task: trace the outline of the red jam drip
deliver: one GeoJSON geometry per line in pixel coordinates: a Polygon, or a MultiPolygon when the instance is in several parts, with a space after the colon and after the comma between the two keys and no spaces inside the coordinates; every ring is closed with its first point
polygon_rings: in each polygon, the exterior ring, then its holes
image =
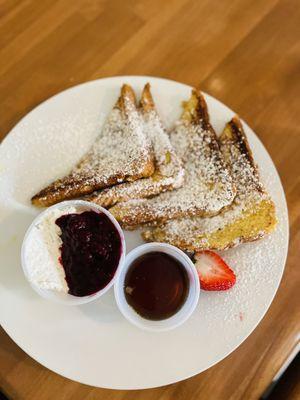
{"type": "Polygon", "coordinates": [[[69,214],[63,215],[56,220],[56,224],[60,227],[62,244],[60,261],[65,271],[66,279],[70,294],[80,297],[90,295],[104,288],[112,279],[117,269],[121,254],[121,239],[119,233],[114,225],[108,217],[103,213],[99,213],[92,211],[86,211],[79,214],[69,214]]]}
{"type": "Polygon", "coordinates": [[[175,314],[182,307],[186,300],[189,288],[189,282],[187,272],[181,263],[173,257],[167,254],[160,252],[150,252],[141,256],[134,261],[129,268],[125,278],[124,286],[125,296],[128,303],[138,314],[147,319],[154,320],[160,320],[168,318],[175,314]]]}

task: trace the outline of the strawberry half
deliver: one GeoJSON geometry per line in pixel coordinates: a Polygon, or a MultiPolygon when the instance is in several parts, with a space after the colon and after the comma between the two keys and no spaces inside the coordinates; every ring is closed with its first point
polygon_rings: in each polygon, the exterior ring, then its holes
{"type": "Polygon", "coordinates": [[[200,251],[195,253],[194,257],[194,261],[199,277],[200,281],[201,289],[205,290],[214,291],[226,290],[230,288],[234,285],[236,281],[236,277],[234,273],[230,268],[219,255],[211,251],[200,251]]]}

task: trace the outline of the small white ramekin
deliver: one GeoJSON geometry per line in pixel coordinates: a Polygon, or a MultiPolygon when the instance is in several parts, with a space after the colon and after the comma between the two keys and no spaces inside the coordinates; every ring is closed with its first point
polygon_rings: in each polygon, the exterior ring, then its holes
{"type": "Polygon", "coordinates": [[[126,246],[123,232],[119,224],[110,212],[100,206],[90,202],[79,200],[69,200],[71,201],[66,201],[53,205],[45,210],[36,217],[28,229],[23,240],[21,252],[21,261],[24,274],[33,289],[43,298],[67,305],[79,305],[88,303],[97,299],[109,290],[113,285],[116,279],[119,270],[124,263],[126,251],[126,246]],[[26,247],[28,243],[28,240],[33,230],[45,217],[50,210],[57,209],[61,211],[70,207],[75,207],[78,212],[81,212],[90,210],[104,213],[112,222],[116,228],[121,238],[121,253],[119,263],[113,279],[101,290],[91,295],[79,297],[66,293],[43,289],[31,282],[29,278],[29,268],[28,261],[26,257],[26,247]]]}
{"type": "Polygon", "coordinates": [[[128,254],[122,267],[118,271],[114,287],[114,291],[117,304],[124,317],[133,324],[142,329],[155,332],[171,330],[183,324],[192,314],[198,302],[200,291],[199,279],[196,268],[190,258],[182,251],[176,247],[163,243],[149,243],[138,246],[128,254]],[[178,312],[172,316],[166,319],[157,321],[149,320],[142,317],[127,303],[124,290],[124,284],[126,275],[129,268],[136,259],[149,252],[162,252],[174,257],[183,265],[187,273],[189,280],[189,291],[185,302],[178,312]]]}

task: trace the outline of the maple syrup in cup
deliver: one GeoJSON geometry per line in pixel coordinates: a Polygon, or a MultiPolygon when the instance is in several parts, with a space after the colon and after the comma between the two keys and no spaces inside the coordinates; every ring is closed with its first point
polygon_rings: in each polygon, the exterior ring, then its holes
{"type": "Polygon", "coordinates": [[[200,291],[199,279],[195,266],[189,257],[179,249],[173,246],[162,243],[149,243],[138,247],[131,251],[126,257],[125,262],[116,279],[114,290],[117,303],[120,310],[125,317],[132,323],[142,329],[153,331],[164,331],[172,329],[180,325],[188,319],[193,312],[197,304],[200,291]]]}
{"type": "Polygon", "coordinates": [[[152,320],[162,320],[173,316],[182,306],[186,299],[189,287],[189,281],[186,270],[179,260],[168,254],[156,251],[147,253],[138,258],[132,263],[127,272],[125,279],[124,289],[127,302],[138,314],[144,318],[152,320]]]}

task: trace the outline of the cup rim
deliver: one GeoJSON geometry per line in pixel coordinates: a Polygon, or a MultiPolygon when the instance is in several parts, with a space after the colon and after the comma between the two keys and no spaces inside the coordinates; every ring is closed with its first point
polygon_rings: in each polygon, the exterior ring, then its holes
{"type": "Polygon", "coordinates": [[[200,292],[200,284],[198,274],[195,266],[191,259],[180,249],[172,245],[165,243],[152,242],[140,245],[135,248],[128,253],[122,266],[118,271],[114,286],[114,292],[117,305],[120,311],[128,321],[137,327],[147,331],[156,332],[168,331],[176,328],[183,324],[193,313],[198,303],[200,292]],[[124,291],[124,284],[126,273],[133,262],[139,257],[153,251],[157,251],[166,253],[177,259],[184,266],[188,273],[189,279],[189,294],[182,307],[171,317],[157,321],[150,320],[142,317],[127,303],[124,291]]]}
{"type": "Polygon", "coordinates": [[[45,299],[61,304],[74,306],[89,303],[99,298],[109,290],[114,284],[119,270],[122,266],[125,260],[126,252],[126,243],[123,231],[119,224],[112,214],[109,211],[97,204],[83,200],[67,200],[55,204],[47,208],[36,216],[29,226],[24,236],[21,248],[21,261],[22,269],[26,279],[35,292],[45,299]],[[29,280],[28,264],[25,255],[28,239],[34,228],[47,214],[50,210],[64,208],[69,206],[77,207],[81,207],[84,209],[89,209],[104,213],[110,220],[113,223],[119,234],[121,239],[121,253],[118,265],[114,275],[110,282],[102,289],[97,292],[90,295],[79,297],[66,293],[60,293],[53,290],[42,289],[29,280]]]}

